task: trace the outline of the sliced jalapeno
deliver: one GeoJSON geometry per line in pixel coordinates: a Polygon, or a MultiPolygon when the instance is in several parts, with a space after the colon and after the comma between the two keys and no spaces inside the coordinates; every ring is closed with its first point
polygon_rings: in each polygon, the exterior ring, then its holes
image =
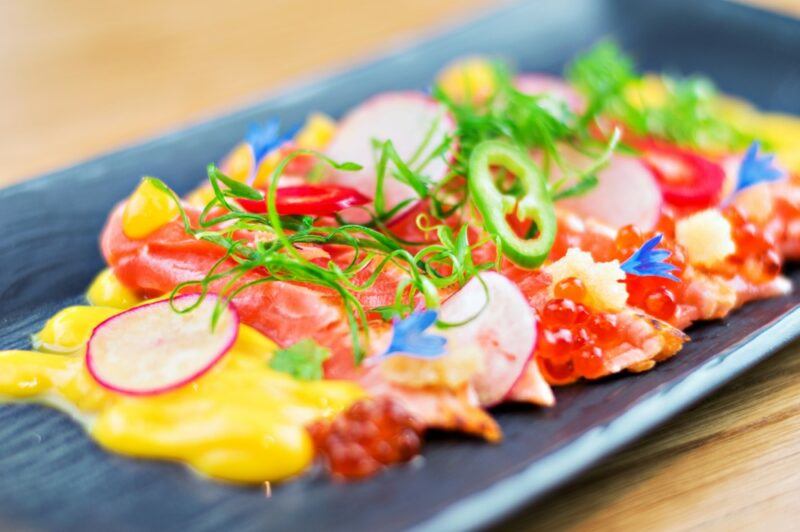
{"type": "Polygon", "coordinates": [[[497,140],[487,140],[477,145],[470,156],[468,181],[471,199],[481,214],[487,230],[501,242],[503,254],[519,266],[530,268],[538,267],[546,258],[554,242],[557,227],[554,206],[548,190],[547,182],[541,172],[526,153],[513,145],[497,140]],[[519,182],[521,193],[513,195],[503,193],[498,187],[493,169],[499,166],[511,172],[519,182]],[[533,222],[538,232],[534,238],[521,238],[507,221],[507,216],[515,212],[519,220],[533,222]]]}

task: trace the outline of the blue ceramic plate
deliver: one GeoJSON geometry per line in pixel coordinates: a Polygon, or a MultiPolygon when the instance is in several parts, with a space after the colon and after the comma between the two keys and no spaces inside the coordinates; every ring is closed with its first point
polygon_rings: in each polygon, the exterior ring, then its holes
{"type": "MultiPolygon", "coordinates": [[[[126,530],[171,529],[214,530],[461,529],[485,526],[547,492],[681,410],[794,339],[800,330],[799,295],[749,305],[724,321],[693,327],[692,340],[679,356],[648,373],[560,389],[558,406],[550,410],[506,409],[496,413],[507,439],[498,447],[459,437],[437,437],[427,446],[423,463],[396,469],[365,482],[344,486],[313,475],[273,489],[270,499],[262,491],[217,484],[198,478],[176,464],[131,460],[101,451],[64,415],[33,405],[0,406],[0,528],[18,527],[69,530],[126,530]]],[[[256,106],[1,191],[0,198],[0,348],[26,347],[28,337],[52,311],[78,300],[94,274],[103,267],[96,239],[110,208],[131,191],[142,174],[161,176],[182,193],[203,177],[205,164],[219,158],[245,131],[248,124],[278,115],[285,123],[297,123],[312,109],[337,115],[372,94],[387,89],[426,87],[441,64],[461,54],[483,52],[509,57],[523,70],[560,70],[566,60],[603,36],[613,36],[647,68],[709,75],[725,90],[743,96],[763,107],[800,114],[800,23],[724,1],[546,0],[517,5],[364,66],[286,92],[256,106]]]]}

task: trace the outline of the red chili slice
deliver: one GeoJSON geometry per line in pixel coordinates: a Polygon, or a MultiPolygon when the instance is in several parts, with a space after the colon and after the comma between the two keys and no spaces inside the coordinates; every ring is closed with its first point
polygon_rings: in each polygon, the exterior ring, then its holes
{"type": "MultiPolygon", "coordinates": [[[[276,202],[276,208],[279,215],[303,215],[320,216],[333,214],[350,207],[363,205],[371,201],[356,190],[348,187],[333,185],[317,185],[308,184],[302,185],[285,187],[277,189],[276,202]]],[[[266,200],[237,199],[238,203],[247,211],[254,213],[266,213],[266,200]]]]}
{"type": "Polygon", "coordinates": [[[699,209],[711,206],[719,201],[725,177],[724,170],[720,165],[693,152],[662,141],[648,139],[630,142],[633,146],[642,152],[641,159],[658,180],[665,201],[673,206],[699,209]]]}

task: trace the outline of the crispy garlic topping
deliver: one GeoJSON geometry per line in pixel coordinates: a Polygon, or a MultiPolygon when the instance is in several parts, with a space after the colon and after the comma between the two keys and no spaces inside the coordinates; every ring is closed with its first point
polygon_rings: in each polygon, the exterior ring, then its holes
{"type": "Polygon", "coordinates": [[[590,253],[571,247],[562,258],[545,268],[552,277],[551,289],[551,297],[553,297],[552,288],[562,280],[573,277],[581,280],[586,288],[585,304],[597,311],[610,312],[619,311],[624,308],[628,297],[627,289],[624,283],[625,273],[620,267],[619,261],[615,260],[610,262],[595,262],[590,253]]]}
{"type": "Polygon", "coordinates": [[[399,384],[415,387],[440,386],[455,389],[470,381],[475,374],[483,369],[483,359],[480,350],[474,346],[459,344],[454,334],[448,334],[448,354],[432,359],[425,359],[408,356],[396,355],[388,358],[381,362],[380,370],[386,378],[399,384]]]}
{"type": "Polygon", "coordinates": [[[730,222],[717,210],[709,209],[694,214],[677,222],[676,227],[676,241],[685,248],[690,263],[697,266],[712,267],[719,264],[736,251],[736,246],[732,236],[732,228],[730,222]]]}

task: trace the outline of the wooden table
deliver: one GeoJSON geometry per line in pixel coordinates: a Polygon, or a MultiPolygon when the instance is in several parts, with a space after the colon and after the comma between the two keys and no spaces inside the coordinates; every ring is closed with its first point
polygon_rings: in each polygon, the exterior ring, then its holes
{"type": "MultiPolygon", "coordinates": [[[[255,100],[265,91],[299,75],[362,57],[400,38],[408,38],[420,30],[490,6],[490,0],[394,0],[391,4],[369,0],[297,0],[159,1],[23,0],[0,2],[0,159],[3,163],[0,184],[7,184],[255,100]]],[[[800,345],[794,345],[732,383],[705,402],[585,475],[581,480],[515,518],[508,527],[532,529],[753,529],[797,527],[800,505],[800,345]]],[[[762,4],[800,15],[799,0],[758,0],[762,4]]]]}

